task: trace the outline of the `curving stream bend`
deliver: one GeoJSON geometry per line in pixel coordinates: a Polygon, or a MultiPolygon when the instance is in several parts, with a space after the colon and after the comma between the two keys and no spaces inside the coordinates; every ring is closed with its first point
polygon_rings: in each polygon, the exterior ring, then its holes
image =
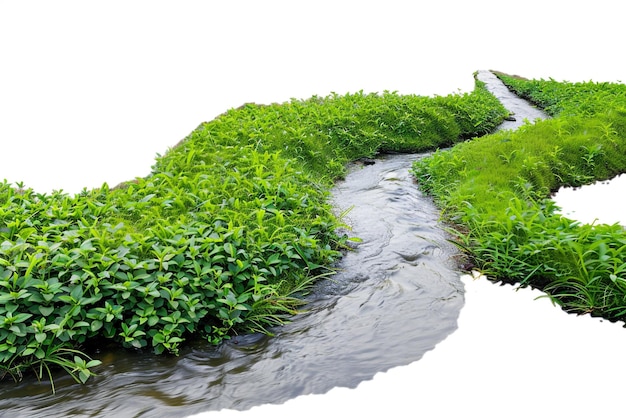
{"type": "MultiPolygon", "coordinates": [[[[454,262],[457,252],[438,223],[439,214],[432,202],[419,191],[409,173],[410,165],[421,155],[384,155],[372,165],[353,164],[345,180],[337,184],[333,192],[333,201],[339,213],[348,211],[343,220],[362,241],[341,260],[339,274],[317,284],[307,299],[306,313],[298,316],[289,324],[275,330],[276,336],[250,335],[237,337],[217,347],[199,343],[182,350],[179,358],[123,352],[99,353],[103,365],[96,370],[98,376],[79,386],[66,376],[55,379],[57,394],[52,396],[48,383],[28,380],[15,384],[8,378],[0,382],[0,412],[10,411],[10,417],[100,416],[133,417],[182,417],[201,412],[225,409],[245,410],[261,404],[278,404],[301,395],[325,393],[335,387],[354,387],[380,372],[416,361],[457,328],[457,319],[464,302],[463,284],[454,262]]],[[[511,109],[506,102],[505,91],[492,91],[509,109],[514,111],[520,125],[524,119],[535,120],[534,114],[523,113],[531,107],[511,109]]],[[[477,76],[491,87],[500,88],[489,72],[479,72],[477,76]]]]}
{"type": "Polygon", "coordinates": [[[430,200],[419,192],[408,170],[417,155],[385,155],[371,165],[353,165],[345,181],[339,183],[333,191],[333,199],[339,213],[351,209],[343,220],[362,241],[342,259],[339,274],[317,284],[307,299],[306,313],[298,316],[289,324],[275,330],[276,336],[252,335],[238,337],[217,347],[199,343],[182,351],[179,358],[122,352],[100,353],[103,364],[95,371],[99,374],[85,385],[78,385],[66,377],[57,378],[57,395],[50,394],[49,383],[26,380],[17,385],[7,378],[0,384],[0,411],[11,411],[11,417],[90,416],[143,417],[175,417],[224,408],[244,410],[260,404],[280,403],[300,395],[326,392],[334,387],[354,387],[382,371],[416,361],[457,328],[457,317],[464,302],[462,281],[453,261],[456,251],[438,225],[438,212],[430,200]]]}

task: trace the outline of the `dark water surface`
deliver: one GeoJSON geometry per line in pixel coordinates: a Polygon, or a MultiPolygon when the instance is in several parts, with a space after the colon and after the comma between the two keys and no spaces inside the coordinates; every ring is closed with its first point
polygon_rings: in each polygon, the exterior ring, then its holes
{"type": "Polygon", "coordinates": [[[438,212],[428,198],[421,195],[408,171],[416,155],[383,156],[370,166],[355,165],[344,182],[339,183],[333,191],[334,204],[340,212],[352,208],[343,219],[362,240],[341,262],[341,272],[316,286],[308,298],[307,312],[297,317],[289,324],[276,330],[276,336],[251,335],[238,337],[217,347],[206,344],[197,344],[182,350],[179,358],[122,352],[107,352],[99,355],[104,364],[96,369],[98,376],[81,386],[64,376],[56,379],[56,396],[50,393],[49,383],[27,380],[15,385],[9,378],[0,382],[0,415],[14,417],[105,416],[126,417],[181,417],[200,412],[225,408],[242,410],[266,403],[281,403],[300,395],[326,392],[336,386],[355,387],[362,381],[371,379],[376,373],[417,360],[457,328],[457,318],[464,302],[462,282],[453,261],[457,253],[438,224],[438,212]]]}

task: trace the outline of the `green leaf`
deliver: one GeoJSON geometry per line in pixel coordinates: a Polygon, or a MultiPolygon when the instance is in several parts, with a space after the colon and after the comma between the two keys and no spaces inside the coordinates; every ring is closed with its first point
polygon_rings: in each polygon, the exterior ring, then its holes
{"type": "Polygon", "coordinates": [[[139,201],[143,203],[147,202],[156,196],[156,194],[149,194],[147,195],[139,201]]]}
{"type": "Polygon", "coordinates": [[[51,313],[54,312],[54,306],[45,306],[39,305],[39,311],[44,317],[50,316],[51,313]]]}
{"type": "Polygon", "coordinates": [[[95,249],[94,248],[92,242],[93,239],[88,239],[84,241],[83,241],[81,245],[80,246],[80,250],[86,250],[86,251],[95,249]]]}
{"type": "Polygon", "coordinates": [[[44,350],[41,348],[37,348],[37,349],[34,354],[37,359],[41,359],[45,358],[46,354],[44,350]]]}
{"type": "Polygon", "coordinates": [[[95,359],[96,360],[90,360],[85,366],[86,368],[90,368],[98,366],[102,364],[103,363],[99,360],[95,359]]]}
{"type": "Polygon", "coordinates": [[[33,316],[32,314],[28,313],[20,313],[15,316],[12,318],[16,318],[13,321],[14,325],[16,323],[21,323],[33,316]]]}
{"type": "Polygon", "coordinates": [[[27,335],[26,328],[23,324],[19,323],[21,324],[15,324],[10,327],[9,330],[12,331],[13,335],[19,337],[23,337],[27,335]]]}
{"type": "Polygon", "coordinates": [[[83,296],[83,289],[81,285],[78,285],[74,287],[71,292],[70,295],[73,299],[77,301],[81,299],[83,296]]]}
{"type": "Polygon", "coordinates": [[[34,347],[29,347],[25,349],[24,349],[21,354],[23,356],[28,356],[32,354],[36,351],[36,348],[34,347]]]}
{"type": "Polygon", "coordinates": [[[91,375],[92,374],[88,371],[82,370],[79,373],[79,379],[84,385],[91,375]]]}

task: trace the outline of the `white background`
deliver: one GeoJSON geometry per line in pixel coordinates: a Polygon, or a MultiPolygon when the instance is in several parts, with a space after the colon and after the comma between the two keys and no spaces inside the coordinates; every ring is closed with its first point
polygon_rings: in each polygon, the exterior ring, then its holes
{"type": "MultiPolygon", "coordinates": [[[[21,182],[44,193],[59,188],[71,193],[148,174],[156,153],[163,153],[192,131],[198,124],[245,102],[269,103],[324,94],[387,90],[426,95],[441,95],[473,89],[473,71],[494,69],[527,77],[575,81],[625,81],[622,5],[617,1],[443,1],[217,1],[0,1],[0,181],[21,182]]],[[[254,409],[249,415],[280,416],[376,415],[381,416],[528,416],[534,413],[568,417],[617,414],[621,405],[620,378],[626,371],[622,363],[625,331],[605,324],[588,325],[551,307],[549,312],[530,295],[514,294],[490,285],[484,288],[469,280],[467,305],[462,311],[459,330],[418,363],[383,374],[354,391],[342,390],[277,407],[254,409]]]]}
{"type": "Polygon", "coordinates": [[[572,81],[626,81],[623,51],[622,15],[618,1],[571,2],[543,1],[509,2],[495,1],[305,1],[16,1],[0,0],[0,180],[19,181],[44,193],[57,188],[72,193],[107,182],[111,185],[148,173],[157,153],[163,153],[204,121],[246,102],[268,103],[335,93],[395,91],[427,95],[472,91],[474,70],[495,69],[532,78],[550,78],[572,81]]]}

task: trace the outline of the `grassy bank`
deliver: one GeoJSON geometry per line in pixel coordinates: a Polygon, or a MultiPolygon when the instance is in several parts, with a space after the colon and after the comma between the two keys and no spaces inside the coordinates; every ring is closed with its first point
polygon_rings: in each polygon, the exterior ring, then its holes
{"type": "Polygon", "coordinates": [[[615,321],[626,321],[626,232],[620,225],[583,225],[557,214],[549,195],[562,186],[576,186],[610,178],[626,171],[626,85],[614,83],[573,83],[550,80],[528,80],[499,73],[499,77],[514,91],[545,109],[555,118],[525,125],[515,131],[503,131],[458,145],[448,151],[441,151],[414,164],[413,171],[423,189],[434,196],[448,221],[454,225],[460,246],[466,250],[471,263],[494,280],[519,283],[542,289],[569,313],[588,313],[615,321]]]}
{"type": "Polygon", "coordinates": [[[0,183],[0,371],[18,380],[27,370],[52,381],[54,369],[63,368],[78,381],[86,381],[99,362],[88,357],[94,347],[117,345],[131,349],[175,354],[188,338],[204,338],[216,344],[236,332],[267,331],[298,311],[300,292],[316,279],[329,275],[345,244],[335,232],[340,224],[328,202],[329,191],[335,181],[344,175],[346,162],[384,152],[415,152],[446,146],[492,131],[508,112],[479,82],[474,92],[440,97],[425,97],[392,93],[332,95],[269,105],[247,104],[202,124],[177,146],[157,158],[150,175],[111,188],[107,185],[72,196],[60,193],[42,194],[22,186],[0,183]]]}

